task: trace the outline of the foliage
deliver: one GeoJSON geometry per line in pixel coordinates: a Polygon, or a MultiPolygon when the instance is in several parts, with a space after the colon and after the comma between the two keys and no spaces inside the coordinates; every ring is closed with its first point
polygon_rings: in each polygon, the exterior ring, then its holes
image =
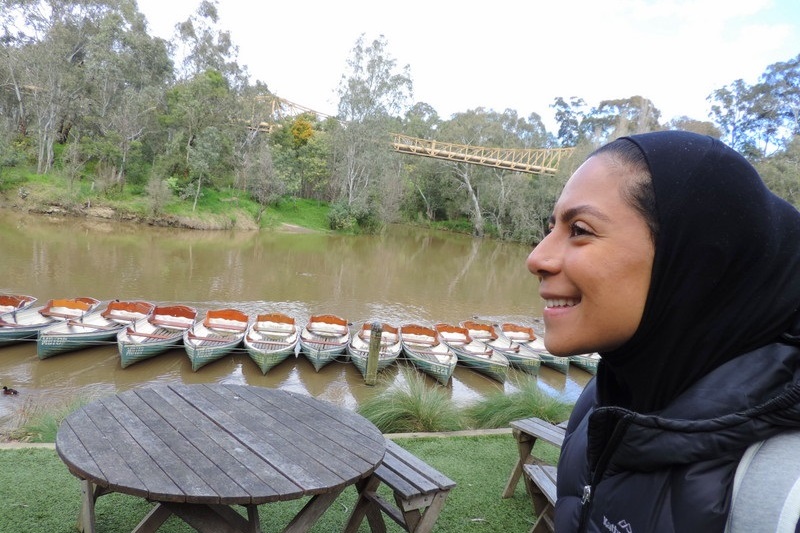
{"type": "Polygon", "coordinates": [[[415,372],[405,371],[403,384],[389,387],[385,391],[362,403],[358,412],[371,421],[384,433],[426,432],[459,430],[463,427],[462,416],[447,392],[439,387],[432,387],[426,383],[424,378],[415,372]]]}
{"type": "Polygon", "coordinates": [[[39,443],[48,442],[54,442],[59,425],[70,413],[88,403],[89,398],[78,396],[70,401],[56,405],[46,405],[38,404],[35,408],[33,403],[26,402],[17,415],[20,419],[19,428],[9,436],[15,440],[39,443]]]}
{"type": "Polygon", "coordinates": [[[549,395],[539,388],[536,379],[531,378],[518,383],[518,390],[511,393],[499,392],[489,395],[468,407],[467,414],[472,426],[478,428],[493,428],[506,427],[513,420],[535,416],[556,424],[567,419],[573,406],[549,395]]]}

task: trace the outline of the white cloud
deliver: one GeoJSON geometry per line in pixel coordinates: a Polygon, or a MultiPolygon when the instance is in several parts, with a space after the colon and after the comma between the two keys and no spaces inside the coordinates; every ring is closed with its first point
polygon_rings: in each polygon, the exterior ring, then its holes
{"type": "MultiPolygon", "coordinates": [[[[800,53],[800,3],[795,0],[713,0],[527,1],[498,0],[478,5],[450,0],[412,0],[378,7],[374,2],[358,0],[259,3],[241,0],[221,0],[219,7],[221,28],[229,30],[240,49],[240,63],[282,97],[329,114],[336,111],[335,91],[355,41],[363,32],[369,40],[385,34],[389,52],[399,65],[410,64],[416,100],[428,102],[443,116],[480,106],[500,111],[510,107],[525,116],[535,111],[550,124],[553,98],[579,96],[594,106],[601,100],[639,95],[652,99],[666,120],[682,114],[705,120],[707,94],[740,78],[752,84],[770,63],[789,60],[800,53]]],[[[157,33],[167,37],[174,23],[187,18],[200,2],[189,0],[139,0],[139,4],[157,33]]]]}

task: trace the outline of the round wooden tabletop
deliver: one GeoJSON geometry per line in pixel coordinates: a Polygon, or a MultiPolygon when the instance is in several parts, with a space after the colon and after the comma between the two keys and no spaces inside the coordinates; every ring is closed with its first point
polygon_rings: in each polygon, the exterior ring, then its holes
{"type": "Polygon", "coordinates": [[[267,388],[238,385],[203,384],[199,385],[166,385],[130,390],[91,403],[70,414],[60,426],[56,440],[57,453],[74,475],[105,489],[164,502],[235,504],[257,504],[331,492],[368,476],[382,460],[385,449],[385,438],[374,425],[360,415],[305,395],[267,388]]]}

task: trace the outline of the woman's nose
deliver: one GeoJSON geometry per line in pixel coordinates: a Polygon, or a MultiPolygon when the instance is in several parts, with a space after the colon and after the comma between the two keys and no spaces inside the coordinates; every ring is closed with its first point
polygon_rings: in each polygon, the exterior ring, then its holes
{"type": "Polygon", "coordinates": [[[528,270],[533,274],[540,277],[553,273],[558,267],[558,261],[554,254],[555,250],[551,243],[549,237],[553,234],[550,234],[540,241],[529,254],[526,263],[528,270]]]}

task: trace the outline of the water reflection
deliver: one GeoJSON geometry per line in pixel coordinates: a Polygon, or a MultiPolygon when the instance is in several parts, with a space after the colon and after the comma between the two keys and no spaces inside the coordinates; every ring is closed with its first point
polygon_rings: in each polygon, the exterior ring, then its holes
{"type": "MultiPolygon", "coordinates": [[[[54,297],[92,296],[99,299],[143,299],[159,304],[179,303],[196,307],[202,312],[212,307],[234,307],[249,313],[281,311],[295,318],[300,326],[313,314],[335,313],[356,324],[368,321],[383,321],[399,325],[408,322],[458,322],[475,316],[487,320],[538,324],[541,308],[535,280],[526,270],[525,259],[530,249],[522,245],[478,240],[466,236],[401,227],[373,236],[340,236],[311,233],[261,232],[207,232],[146,227],[113,222],[67,218],[55,220],[0,210],[2,292],[20,292],[38,297],[42,302],[54,297]]],[[[0,381],[21,391],[20,397],[0,400],[0,419],[22,401],[66,402],[78,394],[94,397],[147,384],[175,382],[192,383],[241,383],[285,389],[310,394],[351,408],[393,383],[402,384],[405,371],[415,371],[403,363],[389,368],[378,386],[368,388],[352,363],[333,362],[317,373],[304,357],[290,358],[263,375],[242,349],[195,372],[181,347],[122,370],[114,343],[38,361],[34,342],[0,348],[0,381]]],[[[505,385],[465,368],[457,368],[447,392],[462,405],[495,391],[513,392],[522,376],[513,372],[505,385]]],[[[573,401],[590,376],[581,370],[571,368],[568,376],[542,366],[538,379],[539,387],[551,394],[573,401]]]]}

